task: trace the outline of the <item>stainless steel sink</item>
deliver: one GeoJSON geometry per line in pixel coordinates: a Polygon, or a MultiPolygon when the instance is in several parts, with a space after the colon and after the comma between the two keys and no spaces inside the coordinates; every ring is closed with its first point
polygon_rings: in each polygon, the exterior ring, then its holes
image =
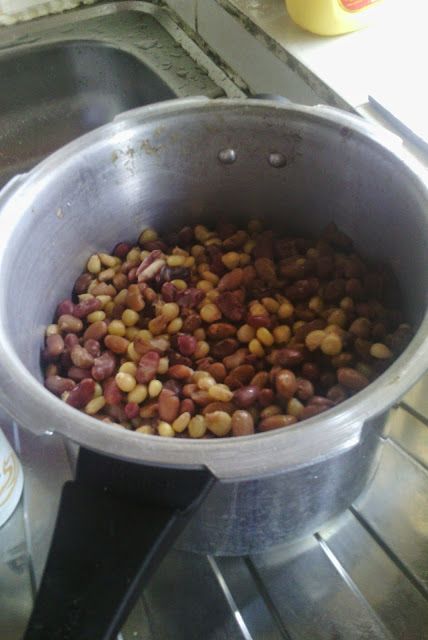
{"type": "Polygon", "coordinates": [[[145,2],[113,2],[39,20],[33,23],[0,30],[0,186],[15,174],[28,170],[48,154],[78,136],[111,120],[116,114],[131,108],[166,99],[198,94],[213,97],[224,95],[243,95],[233,83],[190,39],[174,22],[167,10],[145,2]]]}

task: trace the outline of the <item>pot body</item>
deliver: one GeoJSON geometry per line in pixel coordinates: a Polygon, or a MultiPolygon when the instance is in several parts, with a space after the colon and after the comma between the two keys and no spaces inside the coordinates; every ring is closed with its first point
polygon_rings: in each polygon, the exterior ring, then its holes
{"type": "Polygon", "coordinates": [[[359,119],[328,109],[276,105],[268,102],[192,99],[149,106],[79,139],[48,158],[23,179],[7,187],[0,200],[0,402],[21,424],[35,431],[56,430],[72,440],[94,450],[149,465],[209,468],[219,481],[182,536],[180,546],[210,553],[251,553],[311,531],[349,505],[367,481],[375,461],[382,414],[422,375],[427,363],[426,333],[428,202],[426,183],[394,144],[385,143],[359,119]],[[399,278],[409,319],[419,328],[411,345],[387,371],[364,391],[334,409],[294,427],[243,438],[195,441],[144,436],[103,424],[67,406],[43,388],[39,360],[44,328],[50,322],[58,300],[70,295],[70,285],[81,271],[89,253],[112,248],[117,241],[135,239],[142,227],[151,225],[160,231],[217,219],[220,214],[244,223],[249,217],[261,217],[275,229],[316,235],[332,220],[355,240],[356,248],[368,259],[389,263],[399,278]]]}

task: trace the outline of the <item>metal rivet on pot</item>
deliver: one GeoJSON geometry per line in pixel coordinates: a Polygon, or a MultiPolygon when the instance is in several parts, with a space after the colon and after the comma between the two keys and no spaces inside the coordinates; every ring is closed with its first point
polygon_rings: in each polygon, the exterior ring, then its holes
{"type": "Polygon", "coordinates": [[[235,162],[237,156],[235,151],[236,150],[228,148],[230,149],[224,149],[219,151],[218,156],[219,161],[223,163],[224,164],[231,164],[235,162]]]}
{"type": "Polygon", "coordinates": [[[276,152],[274,152],[269,154],[268,161],[270,165],[276,168],[280,168],[286,165],[287,161],[287,160],[284,154],[276,152]]]}

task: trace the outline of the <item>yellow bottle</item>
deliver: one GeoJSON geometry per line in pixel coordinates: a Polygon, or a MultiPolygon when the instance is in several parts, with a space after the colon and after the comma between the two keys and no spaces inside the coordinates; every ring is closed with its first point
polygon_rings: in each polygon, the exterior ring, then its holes
{"type": "Polygon", "coordinates": [[[322,35],[337,35],[356,30],[367,25],[373,19],[376,8],[376,5],[380,5],[381,0],[285,0],[288,11],[291,17],[298,25],[311,32],[322,35]]]}

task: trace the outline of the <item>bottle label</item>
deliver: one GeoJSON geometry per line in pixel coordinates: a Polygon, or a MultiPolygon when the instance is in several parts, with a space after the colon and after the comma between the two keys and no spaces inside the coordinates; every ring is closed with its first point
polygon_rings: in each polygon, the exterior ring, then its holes
{"type": "Polygon", "coordinates": [[[339,0],[339,3],[346,11],[355,12],[360,10],[379,1],[380,0],[339,0]]]}

